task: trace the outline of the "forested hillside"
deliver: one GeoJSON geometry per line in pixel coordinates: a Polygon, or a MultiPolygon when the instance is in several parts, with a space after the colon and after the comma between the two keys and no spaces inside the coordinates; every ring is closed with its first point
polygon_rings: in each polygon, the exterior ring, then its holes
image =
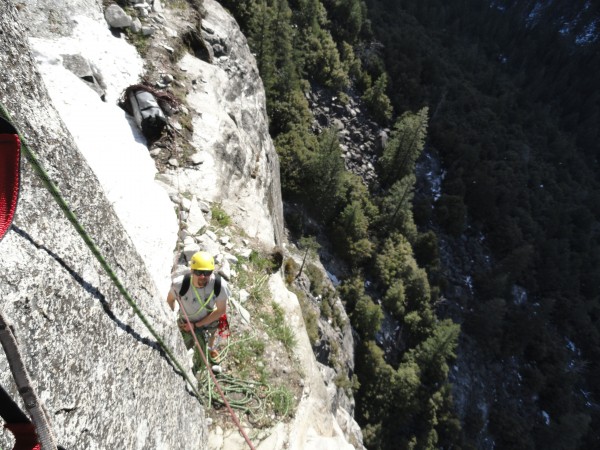
{"type": "Polygon", "coordinates": [[[597,124],[600,94],[595,77],[599,69],[598,42],[593,35],[597,7],[588,2],[558,2],[402,0],[224,0],[250,40],[267,92],[270,129],[280,156],[285,201],[303,204],[303,213],[286,217],[288,227],[300,238],[310,239],[307,217],[319,220],[349,271],[339,290],[358,336],[356,370],[352,382],[357,402],[356,412],[368,449],[439,448],[476,448],[479,434],[488,432],[496,448],[598,448],[596,399],[600,388],[598,309],[600,262],[597,124]],[[513,398],[501,380],[485,380],[498,399],[485,414],[475,410],[459,424],[452,402],[447,366],[454,356],[460,327],[435,310],[446,288],[435,235],[429,226],[460,238],[468,227],[482,233],[492,253],[493,267],[473,273],[474,297],[460,300],[462,331],[477,343],[483,357],[491,361],[509,361],[518,368],[522,398],[513,398]],[[335,130],[314,134],[306,95],[315,88],[331,90],[342,101],[358,98],[380,124],[391,128],[389,140],[379,156],[378,182],[368,186],[356,175],[345,170],[335,130]],[[425,147],[441,156],[445,172],[440,199],[415,196],[415,165],[425,147]],[[398,323],[397,358],[390,358],[374,340],[385,312],[398,323]],[[524,301],[514,301],[515,285],[527,292],[524,301]]]}
{"type": "MultiPolygon", "coordinates": [[[[600,193],[598,179],[598,121],[600,92],[597,77],[600,62],[599,43],[594,30],[599,16],[598,5],[591,2],[512,2],[409,0],[398,2],[369,0],[369,10],[390,78],[390,99],[397,110],[413,110],[429,105],[432,113],[427,144],[441,155],[446,172],[440,199],[434,210],[461,209],[468,214],[436,217],[448,232],[460,234],[466,223],[483,231],[496,262],[492,270],[475,273],[475,301],[461,306],[471,313],[464,316],[463,331],[478,340],[491,359],[519,361],[527,402],[497,402],[490,415],[489,428],[499,448],[598,448],[599,341],[600,245],[600,193]],[[525,302],[516,302],[511,292],[514,284],[524,287],[528,295],[525,302]]],[[[469,431],[472,435],[485,425],[480,420],[469,431]]],[[[430,217],[417,213],[417,221],[424,224],[430,217]]],[[[427,212],[426,204],[414,210],[427,212]]]]}
{"type": "MultiPolygon", "coordinates": [[[[356,418],[363,430],[365,445],[369,448],[435,447],[456,442],[461,428],[453,414],[450,388],[447,382],[448,363],[453,357],[459,329],[451,320],[437,320],[432,306],[440,294],[437,284],[430,282],[425,266],[435,271],[438,265],[435,234],[418,232],[412,214],[415,163],[426,142],[429,112],[427,107],[395,114],[386,91],[388,81],[382,61],[371,47],[371,32],[365,3],[355,0],[333,0],[259,1],[224,1],[240,23],[255,54],[267,93],[267,106],[271,122],[271,133],[280,156],[282,185],[285,201],[303,205],[300,211],[286,217],[287,224],[299,242],[315,242],[314,230],[305,225],[313,219],[326,231],[339,259],[343,259],[348,268],[339,291],[359,338],[356,350],[356,372],[346,380],[338,380],[339,385],[354,389],[356,401],[356,418]],[[313,132],[313,118],[306,99],[313,89],[327,89],[342,102],[358,101],[383,125],[390,125],[392,129],[378,168],[380,182],[368,187],[359,176],[346,170],[337,134],[333,127],[319,134],[313,132]],[[398,324],[397,357],[391,361],[374,341],[386,309],[398,324]]],[[[328,293],[322,292],[321,313],[327,315],[328,293]]]]}

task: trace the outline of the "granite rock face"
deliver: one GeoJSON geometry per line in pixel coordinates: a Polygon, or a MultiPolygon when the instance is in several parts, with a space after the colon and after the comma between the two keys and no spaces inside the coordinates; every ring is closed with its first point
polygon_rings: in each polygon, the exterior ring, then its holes
{"type": "MultiPolygon", "coordinates": [[[[0,295],[2,312],[12,325],[34,385],[49,414],[59,444],[67,448],[88,448],[175,449],[200,448],[207,439],[202,406],[188,392],[185,381],[158,349],[154,339],[120,294],[84,242],[67,220],[28,162],[23,158],[20,199],[13,227],[0,244],[0,295]],[[186,440],[181,439],[181,429],[198,430],[186,440]]],[[[53,106],[35,65],[18,12],[10,3],[5,3],[0,18],[0,72],[0,100],[25,138],[30,149],[37,153],[45,168],[126,288],[180,362],[187,367],[187,355],[164,300],[110,204],[93,172],[79,153],[73,140],[53,106]]],[[[14,398],[18,398],[5,356],[0,352],[0,382],[14,398]]],[[[11,437],[1,432],[0,447],[9,448],[11,437]]]]}
{"type": "Polygon", "coordinates": [[[268,130],[265,93],[255,60],[236,22],[216,1],[207,0],[203,3],[207,12],[202,21],[202,37],[212,56],[206,58],[209,62],[188,53],[177,63],[178,73],[191,80],[191,86],[186,99],[192,111],[194,134],[191,144],[204,155],[202,165],[165,172],[164,178],[167,183],[177,187],[180,192],[202,191],[203,199],[220,203],[235,223],[242,224],[249,237],[256,238],[268,245],[281,245],[283,241],[283,213],[279,172],[279,161],[268,130]]]}
{"type": "MultiPolygon", "coordinates": [[[[237,432],[226,432],[218,446],[210,444],[204,409],[191,394],[182,374],[177,371],[65,216],[24,157],[21,194],[14,225],[0,245],[0,307],[4,316],[11,322],[34,385],[47,410],[59,445],[69,449],[147,449],[244,448],[237,432]]],[[[265,94],[254,58],[236,23],[216,1],[204,0],[202,28],[176,10],[160,7],[158,0],[137,17],[150,29],[160,51],[168,54],[191,26],[202,45],[195,55],[188,53],[171,65],[158,67],[166,82],[186,86],[186,110],[194,126],[190,164],[172,154],[157,179],[173,204],[156,201],[154,205],[175,221],[178,206],[186,229],[179,231],[180,239],[193,250],[209,247],[214,254],[225,252],[227,246],[210,237],[203,220],[210,203],[219,203],[248,237],[266,247],[285,246],[285,241],[278,159],[268,131],[265,94]]],[[[0,16],[0,101],[10,112],[15,123],[107,261],[153,327],[188,373],[190,361],[165,300],[165,282],[171,275],[171,264],[164,264],[164,254],[150,265],[146,253],[164,253],[169,236],[152,236],[152,230],[140,230],[123,215],[123,204],[111,194],[106,176],[97,171],[91,156],[80,148],[87,140],[74,130],[68,102],[77,102],[77,95],[59,105],[56,97],[62,93],[51,80],[53,68],[39,66],[40,49],[48,48],[56,38],[78,38],[77,27],[89,26],[88,19],[106,25],[101,1],[71,0],[57,5],[51,0],[26,0],[18,10],[9,4],[0,16]]],[[[339,449],[363,448],[360,429],[351,417],[353,404],[336,392],[331,371],[317,363],[306,334],[297,298],[287,290],[278,273],[268,283],[301,338],[297,357],[307,372],[306,386],[293,422],[275,427],[258,448],[278,450],[284,444],[297,450],[318,448],[339,449]]],[[[62,54],[56,59],[88,85],[91,80],[101,87],[92,94],[112,106],[132,74],[120,73],[119,64],[111,63],[111,56],[90,45],[81,44],[81,52],[62,54]]],[[[4,354],[0,351],[0,383],[15,399],[19,399],[4,354]]],[[[352,360],[351,330],[347,329],[342,343],[352,360]]],[[[11,448],[11,437],[0,430],[0,448],[11,448]]],[[[149,164],[158,163],[160,148],[147,154],[149,164]]],[[[179,257],[173,232],[173,262],[179,257]]],[[[115,39],[125,39],[116,32],[115,39]]]]}

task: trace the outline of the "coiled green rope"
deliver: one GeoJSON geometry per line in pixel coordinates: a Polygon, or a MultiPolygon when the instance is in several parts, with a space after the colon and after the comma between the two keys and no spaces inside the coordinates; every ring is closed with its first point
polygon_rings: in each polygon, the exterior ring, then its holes
{"type": "MultiPolygon", "coordinates": [[[[281,417],[287,416],[292,405],[292,400],[286,396],[286,391],[283,389],[258,380],[241,379],[225,373],[216,373],[215,376],[222,392],[231,408],[238,410],[256,424],[266,420],[268,403],[277,401],[284,402],[283,409],[280,413],[281,417]]],[[[204,396],[209,398],[208,408],[212,407],[210,402],[221,404],[215,385],[207,372],[198,378],[200,389],[204,396]]],[[[220,353],[220,358],[224,359],[232,346],[251,340],[255,337],[251,335],[238,341],[230,341],[220,353]]]]}

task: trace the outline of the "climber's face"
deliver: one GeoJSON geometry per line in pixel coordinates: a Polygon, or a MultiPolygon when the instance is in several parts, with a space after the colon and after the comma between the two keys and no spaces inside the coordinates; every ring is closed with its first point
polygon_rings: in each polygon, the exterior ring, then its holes
{"type": "Polygon", "coordinates": [[[194,276],[194,279],[196,283],[196,286],[201,287],[205,287],[209,280],[212,273],[212,271],[208,270],[193,270],[192,272],[194,276]]]}

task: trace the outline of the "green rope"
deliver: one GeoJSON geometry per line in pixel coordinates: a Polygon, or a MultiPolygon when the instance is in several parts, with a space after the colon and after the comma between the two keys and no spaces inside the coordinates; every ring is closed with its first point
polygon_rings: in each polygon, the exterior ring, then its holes
{"type": "MultiPolygon", "coordinates": [[[[33,168],[53,197],[69,221],[74,227],[115,285],[136,314],[181,373],[184,378],[190,386],[196,396],[200,401],[200,394],[182,366],[171,351],[151,325],[116,274],[106,261],[98,247],[81,224],[62,196],[58,188],[52,181],[40,162],[36,154],[28,146],[24,137],[15,126],[21,141],[21,147],[23,151],[33,168]]],[[[0,111],[5,118],[12,122],[8,113],[2,104],[0,104],[0,111]]]]}
{"type": "MultiPolygon", "coordinates": [[[[286,398],[284,389],[277,387],[273,387],[267,383],[257,380],[253,380],[241,379],[225,373],[214,374],[218,380],[220,387],[230,406],[251,418],[251,422],[258,423],[266,419],[267,404],[270,400],[273,404],[278,395],[285,400],[285,406],[284,410],[280,415],[282,418],[288,415],[291,405],[291,401],[286,398]]],[[[215,397],[213,401],[218,404],[223,404],[219,399],[214,390],[214,386],[209,375],[206,371],[203,377],[199,377],[198,381],[202,392],[204,396],[210,398],[215,397]]],[[[247,338],[236,341],[230,341],[220,353],[222,359],[232,346],[240,344],[255,337],[249,335],[247,338]]]]}
{"type": "MultiPolygon", "coordinates": [[[[259,382],[250,382],[239,379],[226,374],[218,374],[217,377],[222,390],[225,394],[231,407],[253,416],[257,418],[257,413],[261,418],[264,414],[264,403],[259,392],[263,388],[262,390],[268,390],[267,385],[259,382]]],[[[210,395],[213,386],[207,382],[202,387],[206,395],[210,395]]],[[[216,395],[214,403],[220,403],[216,395]]]]}

